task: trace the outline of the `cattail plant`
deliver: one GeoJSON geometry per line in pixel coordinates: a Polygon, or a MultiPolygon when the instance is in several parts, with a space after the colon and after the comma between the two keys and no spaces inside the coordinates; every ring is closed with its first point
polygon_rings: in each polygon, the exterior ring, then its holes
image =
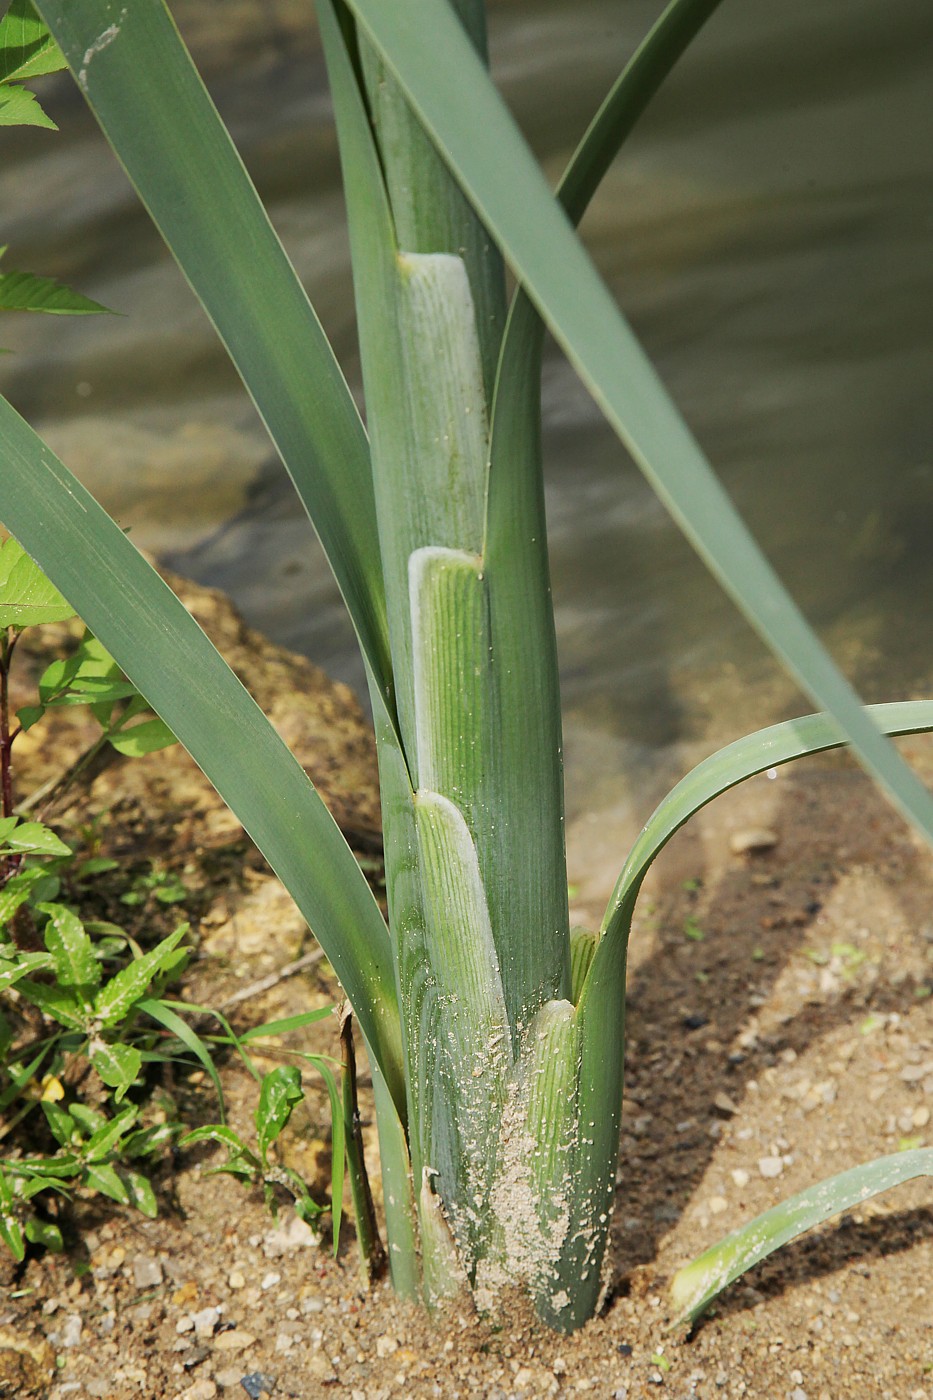
{"type": "MultiPolygon", "coordinates": [[[[35,0],[83,93],[239,370],[326,550],[364,654],[379,754],[389,906],[388,927],[340,834],[305,775],[194,623],[122,533],[8,405],[0,404],[0,517],[45,569],[211,778],[290,890],[333,965],[358,1018],[373,1072],[391,1273],[399,1292],[434,1304],[469,1289],[482,1311],[517,1287],[551,1326],[570,1331],[592,1315],[600,1296],[616,1176],[623,1067],[626,950],[633,909],[646,870],[665,842],[698,808],[745,777],[802,755],[848,742],[910,820],[933,834],[933,800],[882,735],[933,728],[933,703],[861,708],[753,542],[572,230],[622,142],[717,0],[672,0],[601,105],[554,197],[488,78],[483,0],[316,0],[333,100],[348,213],[365,396],[365,429],[321,328],[161,0],[35,0]],[[701,764],[664,799],[638,837],[598,930],[569,929],[564,851],[560,708],[541,475],[539,391],[543,329],[549,328],[635,460],[724,588],[825,712],[744,738],[701,764]],[[518,289],[506,295],[506,264],[518,289]]],[[[691,1317],[752,1261],[852,1200],[933,1169],[933,1152],[914,1150],[838,1178],[740,1231],[675,1281],[676,1307],[691,1317]]]]}

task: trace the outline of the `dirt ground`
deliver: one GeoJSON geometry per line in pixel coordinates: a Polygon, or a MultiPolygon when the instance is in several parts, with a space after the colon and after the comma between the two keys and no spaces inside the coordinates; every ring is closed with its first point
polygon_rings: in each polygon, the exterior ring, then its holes
{"type": "MultiPolygon", "coordinates": [[[[352,1224],[344,1225],[336,1254],[284,1209],[276,1226],[257,1195],[227,1177],[204,1175],[213,1158],[206,1148],[169,1155],[156,1176],[161,1216],[152,1222],[96,1198],[79,1201],[66,1222],[70,1248],[64,1256],[29,1255],[0,1299],[0,1396],[119,1400],[346,1396],[348,1400],[556,1397],[787,1400],[933,1400],[933,1191],[922,1181],[870,1203],[781,1252],[729,1290],[689,1339],[670,1330],[666,1282],[676,1267],[741,1222],[821,1177],[902,1146],[930,1144],[933,1101],[933,862],[849,761],[830,755],[755,781],[721,799],[674,840],[642,899],[633,943],[628,1010],[628,1064],[609,1295],[602,1315],[572,1338],[557,1337],[522,1317],[479,1319],[462,1308],[435,1318],[396,1300],[386,1282],[367,1289],[358,1271],[352,1224]],[[740,854],[744,836],[765,826],[775,837],[768,849],[740,854]]],[[[146,869],[152,860],[183,877],[199,955],[186,975],[185,996],[215,1005],[284,967],[315,946],[294,908],[185,755],[171,751],[104,771],[60,823],[98,821],[102,848],[146,869]]],[[[222,598],[191,589],[186,598],[290,737],[378,882],[378,823],[372,754],[356,701],[302,661],[248,635],[222,598]]],[[[239,1001],[229,1012],[238,1028],[338,1000],[339,992],[324,962],[239,1001]]],[[[322,1084],[308,1071],[306,1100],[289,1129],[285,1156],[322,1195],[328,1180],[328,1108],[322,1084]]],[[[231,1123],[249,1134],[255,1087],[238,1062],[222,1068],[231,1123]]],[[[192,1125],[217,1118],[210,1085],[195,1073],[172,1085],[184,1118],[192,1125]]],[[[266,1069],[296,1048],[337,1053],[336,1021],[330,1018],[285,1040],[260,1064],[266,1069]]],[[[26,788],[53,770],[49,744],[36,742],[24,757],[26,788]]],[[[917,739],[903,746],[920,771],[933,779],[933,744],[917,739]]],[[[591,923],[601,915],[590,879],[575,914],[591,923]]],[[[70,716],[56,746],[83,742],[70,716]]],[[[378,1191],[374,1132],[365,1131],[378,1191]]]]}

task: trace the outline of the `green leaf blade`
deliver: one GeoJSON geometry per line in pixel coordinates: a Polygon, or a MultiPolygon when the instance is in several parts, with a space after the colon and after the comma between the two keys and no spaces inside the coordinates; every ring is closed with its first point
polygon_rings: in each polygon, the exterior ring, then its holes
{"type": "Polygon", "coordinates": [[[387,7],[379,0],[348,0],[349,6],[394,75],[585,385],[678,525],[730,597],[806,691],[838,718],[860,759],[902,813],[933,842],[933,798],[864,713],[855,694],[825,652],[750,535],[576,237],[451,9],[422,0],[387,7]]]}
{"type": "Polygon", "coordinates": [[[109,0],[39,0],[37,7],[60,46],[99,123],[225,345],[292,478],[323,545],[360,640],[361,648],[383,695],[391,697],[392,683],[368,446],[359,413],[318,320],[162,0],[122,7],[117,20],[109,0]]]}
{"type": "MultiPolygon", "coordinates": [[[[836,719],[826,714],[814,714],[783,722],[741,738],[705,759],[691,771],[665,796],[641,831],[621,873],[603,921],[603,933],[613,933],[625,923],[647,869],[668,840],[690,817],[723,792],[752,776],[807,755],[845,746],[850,742],[836,719]]],[[[892,737],[933,731],[933,701],[906,701],[869,706],[866,711],[882,732],[892,737]]]]}
{"type": "Polygon", "coordinates": [[[0,398],[0,450],[4,465],[4,524],[42,556],[74,607],[214,784],[285,884],[323,947],[353,1005],[369,1047],[380,1060],[401,1117],[406,1115],[399,1017],[387,929],[372,892],[336,824],[300,765],[182,604],[84,488],[5,401],[0,398]],[[187,678],[183,690],[176,684],[178,674],[187,678]]]}
{"type": "Polygon", "coordinates": [[[693,1323],[726,1286],[778,1248],[833,1216],[861,1204],[882,1192],[920,1176],[933,1176],[933,1148],[911,1150],[889,1155],[831,1177],[788,1199],[734,1232],[676,1273],[671,1284],[671,1294],[680,1322],[693,1323]]]}

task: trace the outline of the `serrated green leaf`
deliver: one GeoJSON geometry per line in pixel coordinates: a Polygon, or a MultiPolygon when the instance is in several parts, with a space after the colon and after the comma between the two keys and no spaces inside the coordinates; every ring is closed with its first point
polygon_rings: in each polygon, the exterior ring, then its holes
{"type": "Polygon", "coordinates": [[[44,903],[37,906],[38,910],[48,916],[43,935],[46,946],[54,961],[57,981],[60,986],[93,988],[99,985],[101,977],[101,967],[94,954],[94,949],[81,921],[72,909],[60,904],[44,903]]]}
{"type": "Polygon", "coordinates": [[[63,55],[29,0],[12,0],[0,23],[0,83],[23,80],[59,71],[66,66],[63,55]]]}
{"type": "Polygon", "coordinates": [[[132,1006],[144,996],[153,980],[166,964],[170,955],[188,931],[189,925],[183,924],[159,944],[155,949],[135,960],[115,975],[99,992],[95,1001],[95,1013],[105,1027],[113,1026],[124,1018],[132,1006]]]}
{"type": "Polygon", "coordinates": [[[101,1043],[90,1050],[91,1062],[103,1082],[116,1090],[115,1101],[119,1103],[138,1078],[142,1067],[141,1054],[135,1047],[119,1043],[113,1044],[101,1043]]]}
{"type": "Polygon", "coordinates": [[[255,1114],[255,1118],[260,1156],[264,1161],[268,1151],[285,1127],[295,1106],[303,1097],[300,1071],[295,1065],[277,1067],[264,1076],[261,1087],[259,1101],[255,1114]]]}
{"type": "Polygon", "coordinates": [[[34,94],[26,88],[12,86],[0,87],[0,126],[27,125],[57,130],[57,125],[43,110],[34,94]]]}
{"type": "MultiPolygon", "coordinates": [[[[16,271],[0,273],[0,311],[26,311],[60,315],[108,314],[108,308],[52,278],[16,271]]],[[[0,104],[6,94],[0,88],[0,104]]],[[[0,124],[2,124],[2,107],[0,107],[0,124]]]]}

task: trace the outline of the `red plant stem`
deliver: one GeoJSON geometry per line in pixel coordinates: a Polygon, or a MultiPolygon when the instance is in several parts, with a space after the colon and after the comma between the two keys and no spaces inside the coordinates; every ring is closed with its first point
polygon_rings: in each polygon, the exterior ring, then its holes
{"type": "Polygon", "coordinates": [[[9,718],[9,670],[10,658],[15,642],[15,637],[11,638],[9,630],[6,630],[0,644],[0,803],[3,817],[12,816],[13,810],[11,752],[13,740],[17,735],[10,733],[9,718]]]}

